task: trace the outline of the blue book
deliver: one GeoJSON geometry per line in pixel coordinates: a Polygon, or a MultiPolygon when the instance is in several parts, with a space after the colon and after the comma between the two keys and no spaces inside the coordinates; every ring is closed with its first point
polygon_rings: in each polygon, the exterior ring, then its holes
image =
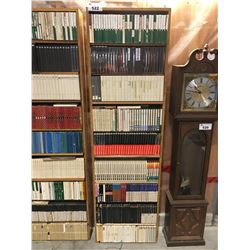
{"type": "Polygon", "coordinates": [[[78,139],[79,149],[77,152],[83,152],[83,144],[82,133],[81,132],[77,132],[78,136],[77,135],[78,139]]]}
{"type": "Polygon", "coordinates": [[[61,152],[64,153],[68,152],[67,147],[67,133],[65,132],[61,132],[60,137],[60,142],[61,152]]]}
{"type": "Polygon", "coordinates": [[[35,149],[35,153],[42,153],[41,147],[41,143],[40,139],[41,141],[40,133],[43,133],[41,132],[34,132],[34,139],[35,149]]]}
{"type": "Polygon", "coordinates": [[[61,153],[63,152],[61,146],[61,134],[60,132],[56,132],[54,133],[53,134],[53,144],[54,148],[53,152],[57,153],[61,153]]]}
{"type": "Polygon", "coordinates": [[[52,142],[52,133],[54,132],[43,132],[47,134],[45,135],[46,141],[46,148],[47,152],[45,153],[53,153],[52,142]]]}
{"type": "Polygon", "coordinates": [[[112,184],[113,188],[113,190],[121,190],[121,184],[112,184]]]}
{"type": "Polygon", "coordinates": [[[38,132],[39,147],[39,151],[40,153],[44,153],[44,147],[43,136],[43,132],[38,132]]]}
{"type": "Polygon", "coordinates": [[[73,132],[67,132],[67,152],[69,153],[73,153],[74,151],[75,153],[74,148],[76,148],[76,145],[74,145],[74,137],[73,132]]]}
{"type": "Polygon", "coordinates": [[[32,153],[38,153],[37,140],[37,136],[36,132],[32,132],[32,153]]]}
{"type": "Polygon", "coordinates": [[[43,145],[44,143],[43,147],[44,153],[47,153],[48,152],[47,145],[47,139],[46,132],[44,132],[42,133],[43,141],[43,145]]]}

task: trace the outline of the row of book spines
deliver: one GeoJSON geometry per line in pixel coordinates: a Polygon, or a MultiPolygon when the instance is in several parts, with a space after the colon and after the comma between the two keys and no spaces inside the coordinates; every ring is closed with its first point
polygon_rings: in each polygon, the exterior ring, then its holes
{"type": "Polygon", "coordinates": [[[86,222],[68,222],[64,223],[60,222],[55,222],[51,223],[32,223],[32,240],[87,240],[88,238],[88,226],[86,222]]]}
{"type": "Polygon", "coordinates": [[[157,205],[149,204],[144,205],[140,204],[132,204],[116,203],[112,204],[112,203],[108,204],[104,203],[98,203],[96,209],[96,215],[97,223],[150,223],[156,223],[157,205]],[[152,216],[151,221],[144,221],[145,214],[151,214],[152,216]]]}
{"type": "Polygon", "coordinates": [[[43,45],[45,44],[35,45],[33,43],[32,48],[32,72],[52,72],[56,71],[63,72],[78,72],[79,70],[78,50],[78,46],[76,45],[43,45]]]}
{"type": "Polygon", "coordinates": [[[102,30],[94,29],[94,41],[90,41],[90,42],[101,43],[113,43],[144,44],[166,44],[167,40],[167,30],[147,30],[149,31],[143,30],[129,30],[125,29],[124,31],[120,30],[102,30]],[[125,38],[122,37],[124,36],[125,38]]]}
{"type": "Polygon", "coordinates": [[[163,101],[163,94],[164,76],[121,76],[117,75],[115,76],[92,76],[92,95],[93,101],[163,101]]]}
{"type": "Polygon", "coordinates": [[[32,153],[79,153],[83,152],[82,139],[82,133],[80,132],[32,132],[32,153]]]}
{"type": "Polygon", "coordinates": [[[110,133],[106,132],[108,133],[94,133],[94,144],[97,145],[114,145],[119,144],[117,145],[124,144],[129,144],[127,145],[136,144],[134,145],[139,144],[143,145],[148,144],[155,145],[160,144],[160,134],[155,132],[148,133],[143,132],[137,133],[110,133]]]}
{"type": "Polygon", "coordinates": [[[40,204],[32,203],[32,211],[42,211],[47,212],[58,211],[86,211],[86,201],[84,200],[78,200],[74,201],[70,200],[63,200],[57,201],[53,200],[51,201],[47,201],[46,204],[40,204]]]}
{"type": "Polygon", "coordinates": [[[133,132],[140,131],[138,132],[145,131],[152,132],[156,131],[160,131],[161,127],[161,125],[129,125],[131,126],[127,129],[125,129],[117,128],[116,124],[112,124],[114,125],[110,128],[94,129],[94,132],[126,132],[133,132]]]}
{"type": "Polygon", "coordinates": [[[43,106],[32,106],[32,129],[81,129],[81,115],[80,111],[81,111],[80,107],[63,107],[43,106]]]}
{"type": "Polygon", "coordinates": [[[90,20],[90,42],[118,42],[122,43],[137,42],[164,42],[164,32],[166,32],[168,24],[168,15],[161,15],[157,14],[153,15],[133,14],[121,15],[107,14],[92,14],[90,20]]]}
{"type": "Polygon", "coordinates": [[[96,237],[98,242],[155,242],[156,240],[156,229],[157,229],[155,225],[117,225],[115,224],[111,225],[103,224],[105,225],[100,224],[96,224],[96,237]]]}
{"type": "Polygon", "coordinates": [[[75,12],[32,12],[32,39],[51,40],[77,40],[76,14],[75,12]]]}
{"type": "Polygon", "coordinates": [[[131,195],[127,193],[129,197],[124,197],[122,193],[121,195],[122,196],[118,198],[113,196],[114,195],[104,195],[106,196],[99,195],[97,198],[97,203],[106,202],[110,203],[115,202],[122,202],[120,203],[127,202],[157,202],[157,192],[153,192],[155,193],[153,197],[153,194],[146,194],[144,191],[139,197],[139,194],[134,195],[132,194],[137,192],[133,192],[131,195]]]}
{"type": "Polygon", "coordinates": [[[32,199],[35,200],[85,200],[85,191],[83,187],[85,187],[85,183],[84,182],[42,182],[32,181],[32,199]],[[67,185],[66,187],[66,184],[70,184],[72,183],[72,185],[67,185]]]}
{"type": "Polygon", "coordinates": [[[160,145],[126,145],[122,144],[124,145],[94,145],[94,155],[98,156],[99,155],[159,155],[160,153],[160,145]]]}
{"type": "Polygon", "coordinates": [[[32,222],[50,222],[71,221],[87,221],[86,211],[32,211],[32,222]]]}
{"type": "Polygon", "coordinates": [[[136,74],[149,73],[161,74],[164,72],[165,54],[165,48],[159,47],[134,47],[130,48],[124,47],[114,47],[96,46],[91,48],[91,57],[92,73],[96,74],[117,73],[126,73],[131,74],[138,73],[136,74]]]}
{"type": "MultiPolygon", "coordinates": [[[[140,198],[144,197],[150,199],[152,195],[152,193],[152,192],[157,194],[158,192],[158,184],[100,184],[96,186],[96,193],[97,201],[100,202],[121,202],[132,201],[134,194],[136,193],[138,197],[141,196],[140,198]],[[151,195],[149,198],[148,195],[151,195]]],[[[157,201],[157,195],[155,200],[153,201],[157,201]]],[[[136,200],[134,201],[140,201],[138,200],[134,199],[136,200]]]]}

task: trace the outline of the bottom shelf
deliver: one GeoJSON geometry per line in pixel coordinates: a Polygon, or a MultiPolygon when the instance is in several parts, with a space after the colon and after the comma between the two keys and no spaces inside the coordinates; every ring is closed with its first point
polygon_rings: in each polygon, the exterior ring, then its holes
{"type": "Polygon", "coordinates": [[[157,233],[158,227],[154,224],[96,224],[96,241],[99,242],[139,242],[145,242],[156,242],[157,233]]]}
{"type": "Polygon", "coordinates": [[[32,223],[32,240],[35,241],[40,241],[47,240],[45,241],[54,240],[88,240],[90,237],[90,232],[88,224],[85,222],[56,222],[54,223],[32,223]]]}

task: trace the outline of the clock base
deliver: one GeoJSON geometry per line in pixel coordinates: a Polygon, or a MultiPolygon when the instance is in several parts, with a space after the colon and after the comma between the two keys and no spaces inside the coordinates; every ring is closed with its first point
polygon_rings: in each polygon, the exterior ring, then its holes
{"type": "Polygon", "coordinates": [[[167,190],[166,197],[166,201],[165,222],[163,232],[166,242],[168,246],[182,246],[201,245],[205,245],[205,242],[203,238],[205,224],[207,205],[208,203],[204,200],[189,200],[173,199],[171,193],[167,190]]]}
{"type": "Polygon", "coordinates": [[[205,245],[205,241],[204,239],[196,240],[169,240],[165,226],[162,231],[163,234],[165,238],[167,246],[169,247],[180,246],[192,246],[205,245]]]}

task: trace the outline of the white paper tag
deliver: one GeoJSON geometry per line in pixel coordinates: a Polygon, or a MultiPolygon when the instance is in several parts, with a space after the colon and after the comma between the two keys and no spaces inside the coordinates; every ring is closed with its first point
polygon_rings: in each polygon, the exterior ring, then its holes
{"type": "Polygon", "coordinates": [[[128,55],[128,61],[130,61],[130,48],[127,49],[128,55]]]}
{"type": "Polygon", "coordinates": [[[102,11],[102,6],[95,4],[91,3],[93,4],[89,4],[88,6],[88,10],[91,11],[102,11]]]}
{"type": "Polygon", "coordinates": [[[202,123],[200,124],[199,125],[199,130],[212,130],[212,123],[202,123]]]}
{"type": "Polygon", "coordinates": [[[141,52],[140,49],[141,48],[136,48],[136,61],[140,61],[141,59],[141,53],[139,52],[141,52]]]}

